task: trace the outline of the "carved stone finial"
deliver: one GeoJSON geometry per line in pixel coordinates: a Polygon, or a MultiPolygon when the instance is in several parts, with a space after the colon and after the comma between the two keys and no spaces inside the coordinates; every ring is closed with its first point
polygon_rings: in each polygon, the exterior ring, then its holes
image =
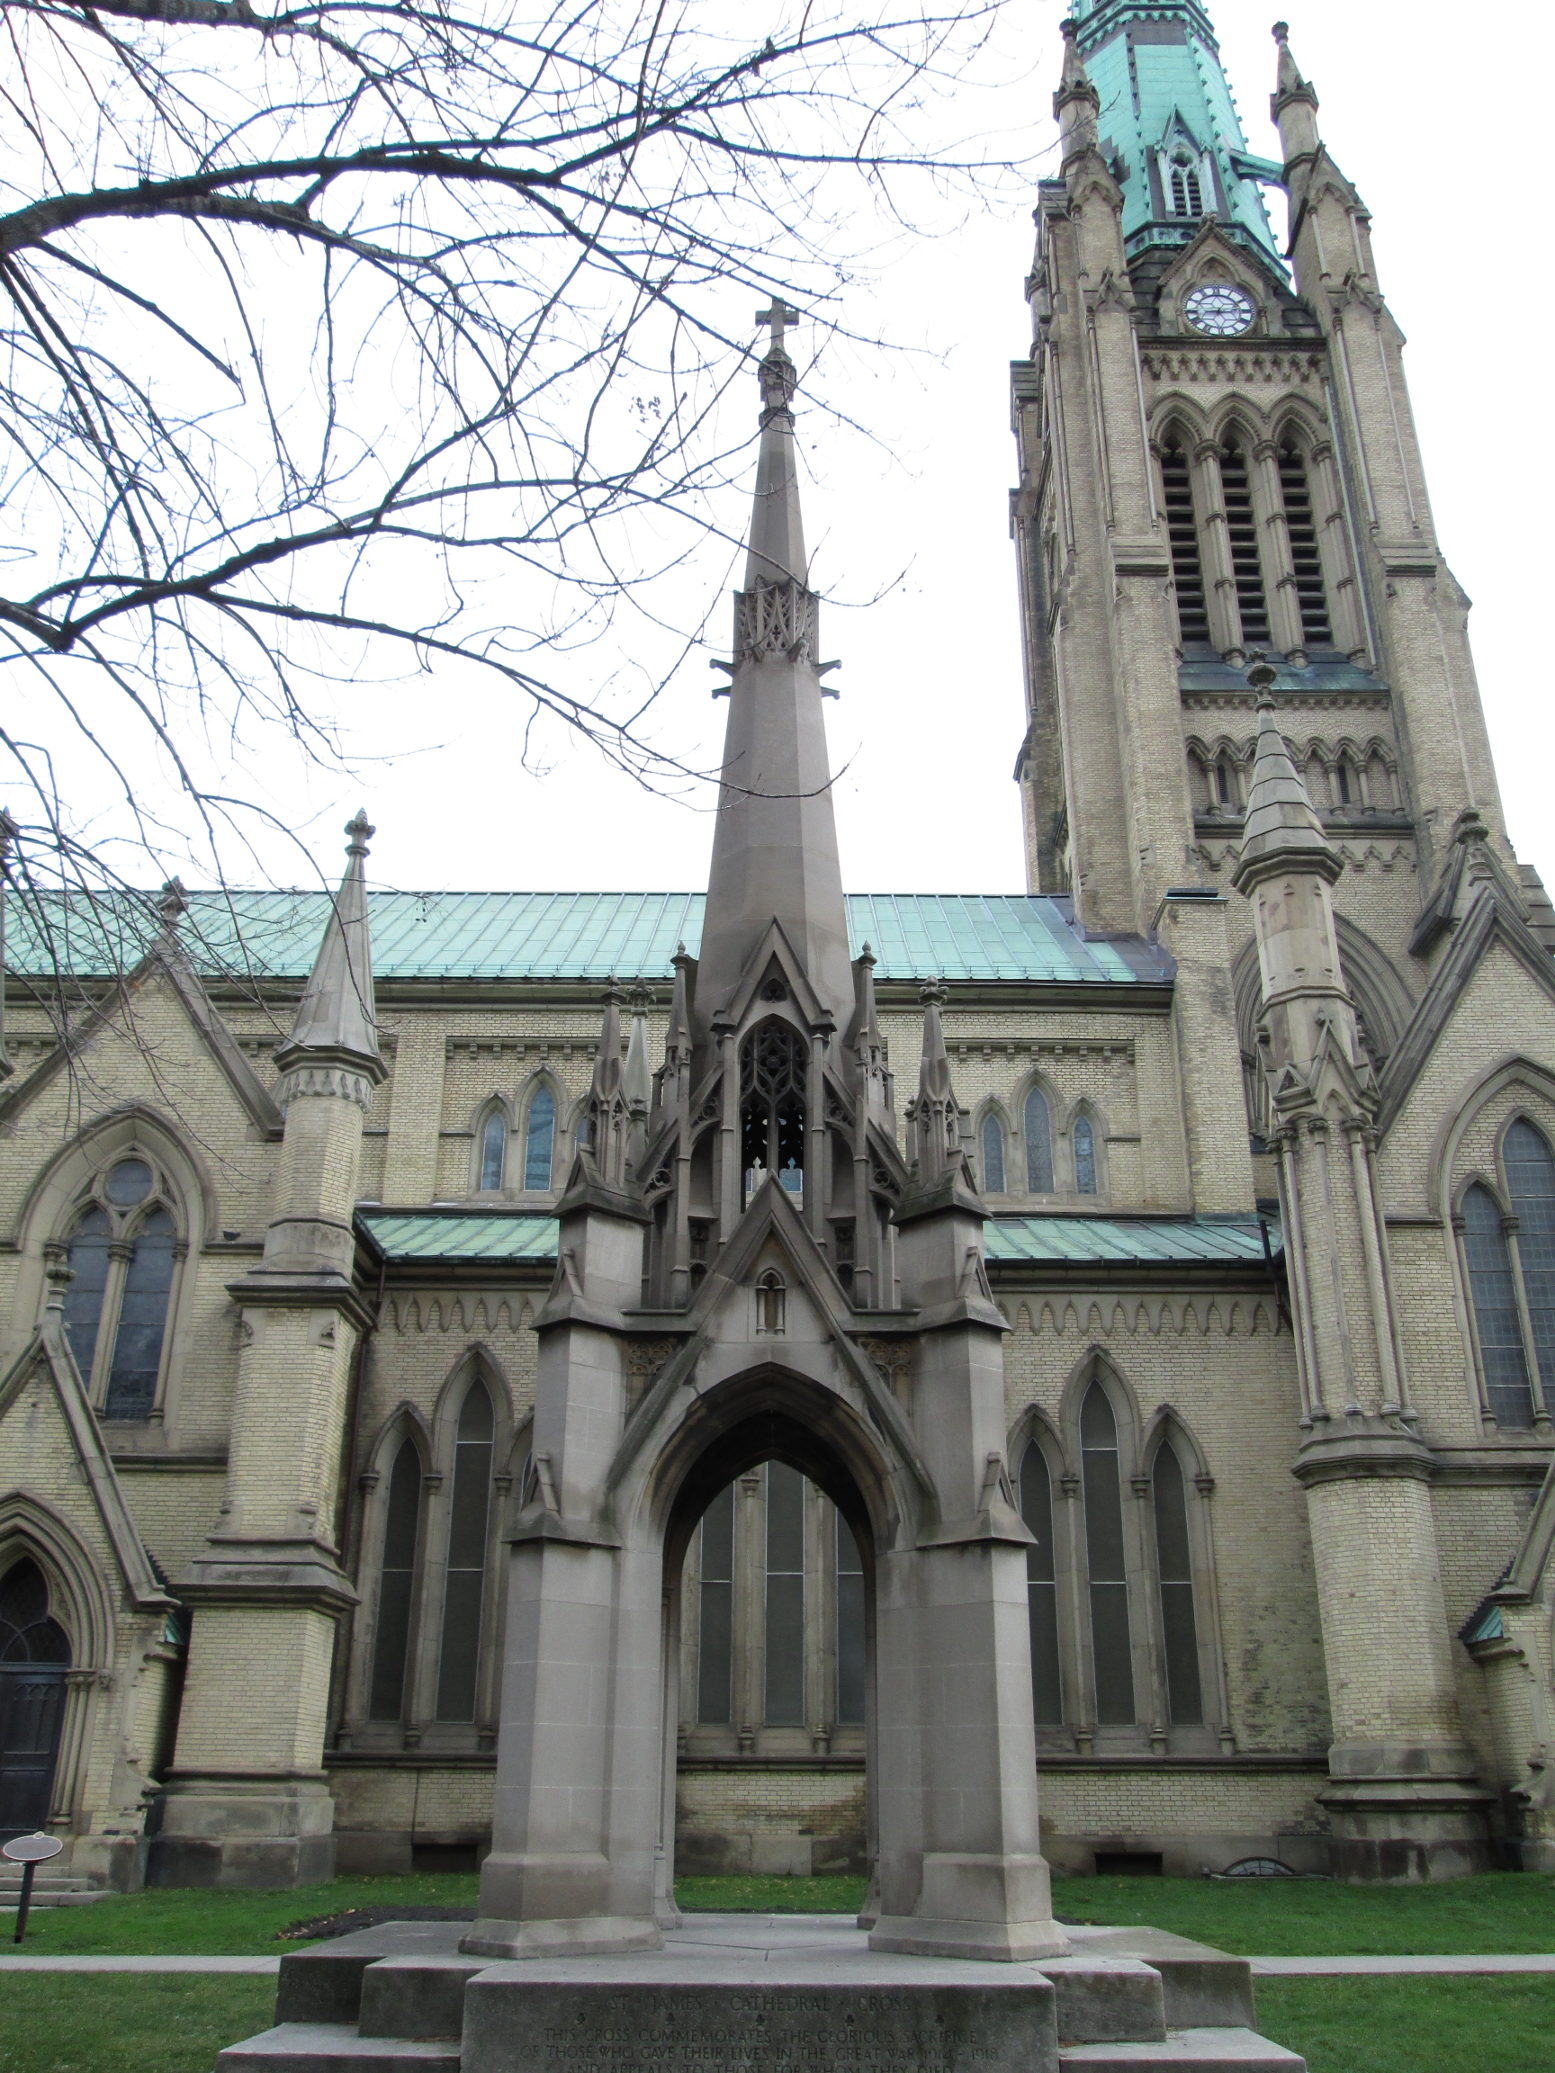
{"type": "Polygon", "coordinates": [[[354,818],[345,825],[344,831],[350,839],[347,846],[347,855],[365,857],[368,853],[368,844],[376,832],[375,827],[369,823],[364,810],[360,808],[354,818]]]}
{"type": "Polygon", "coordinates": [[[6,809],[0,808],[0,880],[9,876],[9,865],[12,849],[21,834],[19,826],[6,809]]]}
{"type": "Polygon", "coordinates": [[[163,884],[156,904],[164,927],[171,930],[188,908],[186,892],[179,878],[175,876],[163,884]]]}
{"type": "Polygon", "coordinates": [[[45,1274],[47,1285],[45,1310],[58,1316],[62,1314],[66,1290],[76,1277],[63,1248],[56,1251],[51,1247],[45,1255],[45,1274]]]}
{"type": "Polygon", "coordinates": [[[1248,682],[1257,695],[1257,704],[1260,711],[1274,709],[1273,688],[1277,678],[1277,672],[1260,653],[1254,660],[1247,673],[1248,682]]]}

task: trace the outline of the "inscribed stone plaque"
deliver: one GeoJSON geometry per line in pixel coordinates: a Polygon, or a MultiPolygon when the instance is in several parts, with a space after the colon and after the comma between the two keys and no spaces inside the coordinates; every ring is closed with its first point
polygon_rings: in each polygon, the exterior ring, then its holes
{"type": "Polygon", "coordinates": [[[698,2073],[727,2068],[732,2073],[1056,2073],[1058,2063],[1053,1990],[1038,1979],[992,1984],[675,1983],[534,1980],[521,1964],[496,1967],[470,1982],[465,2001],[462,2073],[698,2073]]]}

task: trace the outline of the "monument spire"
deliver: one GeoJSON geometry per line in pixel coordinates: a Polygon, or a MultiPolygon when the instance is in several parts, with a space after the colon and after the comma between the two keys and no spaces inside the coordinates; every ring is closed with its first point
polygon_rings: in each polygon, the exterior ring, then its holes
{"type": "Polygon", "coordinates": [[[699,1036],[705,1037],[709,1019],[730,998],[774,921],[781,927],[812,988],[842,1027],[850,1017],[854,994],[822,707],[819,600],[808,585],[792,404],[798,376],[784,345],[784,330],[800,318],[779,296],[757,319],[771,328],[771,341],[758,369],[761,394],[760,439],[745,580],[735,599],[734,662],[702,946],[694,997],[699,1036]]]}

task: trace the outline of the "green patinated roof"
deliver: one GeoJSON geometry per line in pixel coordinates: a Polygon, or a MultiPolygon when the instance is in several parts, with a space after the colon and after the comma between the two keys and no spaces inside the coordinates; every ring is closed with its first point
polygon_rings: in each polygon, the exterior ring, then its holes
{"type": "Polygon", "coordinates": [[[1099,136],[1105,153],[1121,153],[1129,168],[1124,191],[1123,231],[1130,254],[1148,244],[1188,242],[1201,226],[1154,212],[1147,160],[1176,118],[1199,147],[1213,152],[1233,227],[1285,276],[1258,182],[1247,174],[1264,162],[1250,156],[1207,11],[1194,0],[1076,0],[1071,12],[1079,24],[1078,47],[1100,99],[1099,136]]]}
{"type": "MultiPolygon", "coordinates": [[[[1183,1218],[1148,1220],[1048,1215],[991,1219],[984,1227],[986,1257],[993,1263],[1168,1265],[1259,1265],[1264,1257],[1261,1231],[1256,1218],[1183,1218]]],[[[544,1262],[556,1257],[556,1222],[550,1217],[453,1212],[413,1213],[361,1210],[356,1222],[380,1255],[392,1263],[544,1262]]],[[[1279,1232],[1271,1231],[1271,1245],[1278,1248],[1279,1232]]]]}
{"type": "MultiPolygon", "coordinates": [[[[989,1263],[1167,1265],[1219,1264],[1234,1265],[1262,1264],[1264,1257],[1263,1237],[1258,1218],[1180,1218],[1155,1220],[1047,1215],[991,1219],[984,1227],[984,1250],[989,1263]]],[[[1270,1248],[1278,1249],[1280,1236],[1277,1226],[1270,1231],[1270,1248]]]]}
{"type": "MultiPolygon", "coordinates": [[[[375,892],[369,894],[372,959],[377,980],[538,980],[673,979],[672,958],[679,941],[695,956],[701,940],[705,895],[698,893],[375,892]]],[[[848,897],[849,933],[855,957],[867,940],[877,959],[876,980],[1025,981],[1073,984],[1169,983],[1174,968],[1162,952],[1139,939],[1087,940],[1073,922],[1068,902],[1044,897],[863,894],[848,897]]],[[[312,967],[329,913],[330,894],[321,891],[190,893],[179,935],[193,963],[205,974],[303,979],[312,967]]],[[[98,906],[55,927],[71,969],[82,978],[134,965],[157,926],[153,900],[98,906]]],[[[48,961],[29,938],[27,916],[12,907],[9,963],[13,971],[47,971],[48,961]]]]}
{"type": "Polygon", "coordinates": [[[551,1261],[555,1259],[557,1223],[553,1217],[478,1214],[426,1214],[359,1211],[356,1222],[381,1256],[390,1261],[487,1262],[551,1261]]]}

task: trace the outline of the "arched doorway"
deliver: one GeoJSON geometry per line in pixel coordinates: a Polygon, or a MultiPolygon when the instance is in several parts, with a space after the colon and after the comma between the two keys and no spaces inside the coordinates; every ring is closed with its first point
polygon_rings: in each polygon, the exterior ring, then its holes
{"type": "MultiPolygon", "coordinates": [[[[859,1481],[815,1417],[774,1405],[772,1384],[755,1390],[768,1404],[752,1410],[749,1377],[740,1389],[746,1414],[706,1439],[705,1450],[684,1468],[669,1509],[664,1536],[666,1769],[656,1884],[661,1908],[673,1892],[679,1780],[710,1761],[730,1783],[742,1764],[763,1772],[768,1814],[748,1836],[725,1827],[728,1869],[806,1871],[823,1867],[874,1871],[877,1843],[873,1765],[876,1533],[859,1481]],[[819,1786],[824,1763],[836,1834],[806,1816],[805,1797],[819,1786]],[[837,1786],[856,1765],[857,1816],[845,1812],[853,1794],[837,1786]],[[786,1787],[795,1802],[788,1814],[777,1802],[786,1787]],[[682,1647],[689,1621],[696,1646],[682,1647]],[[694,1576],[695,1599],[687,1591],[688,1566],[694,1576]],[[828,1844],[839,1863],[824,1865],[828,1844]],[[685,1686],[688,1659],[695,1682],[685,1686]]],[[[723,1869],[711,1847],[716,1830],[704,1835],[690,1868],[723,1869]]],[[[733,1407],[727,1399],[706,1422],[712,1428],[733,1407]]]]}
{"type": "Polygon", "coordinates": [[[71,1654],[67,1633],[50,1615],[47,1583],[37,1564],[26,1557],[13,1565],[0,1582],[0,1842],[42,1828],[48,1819],[71,1654]]]}

